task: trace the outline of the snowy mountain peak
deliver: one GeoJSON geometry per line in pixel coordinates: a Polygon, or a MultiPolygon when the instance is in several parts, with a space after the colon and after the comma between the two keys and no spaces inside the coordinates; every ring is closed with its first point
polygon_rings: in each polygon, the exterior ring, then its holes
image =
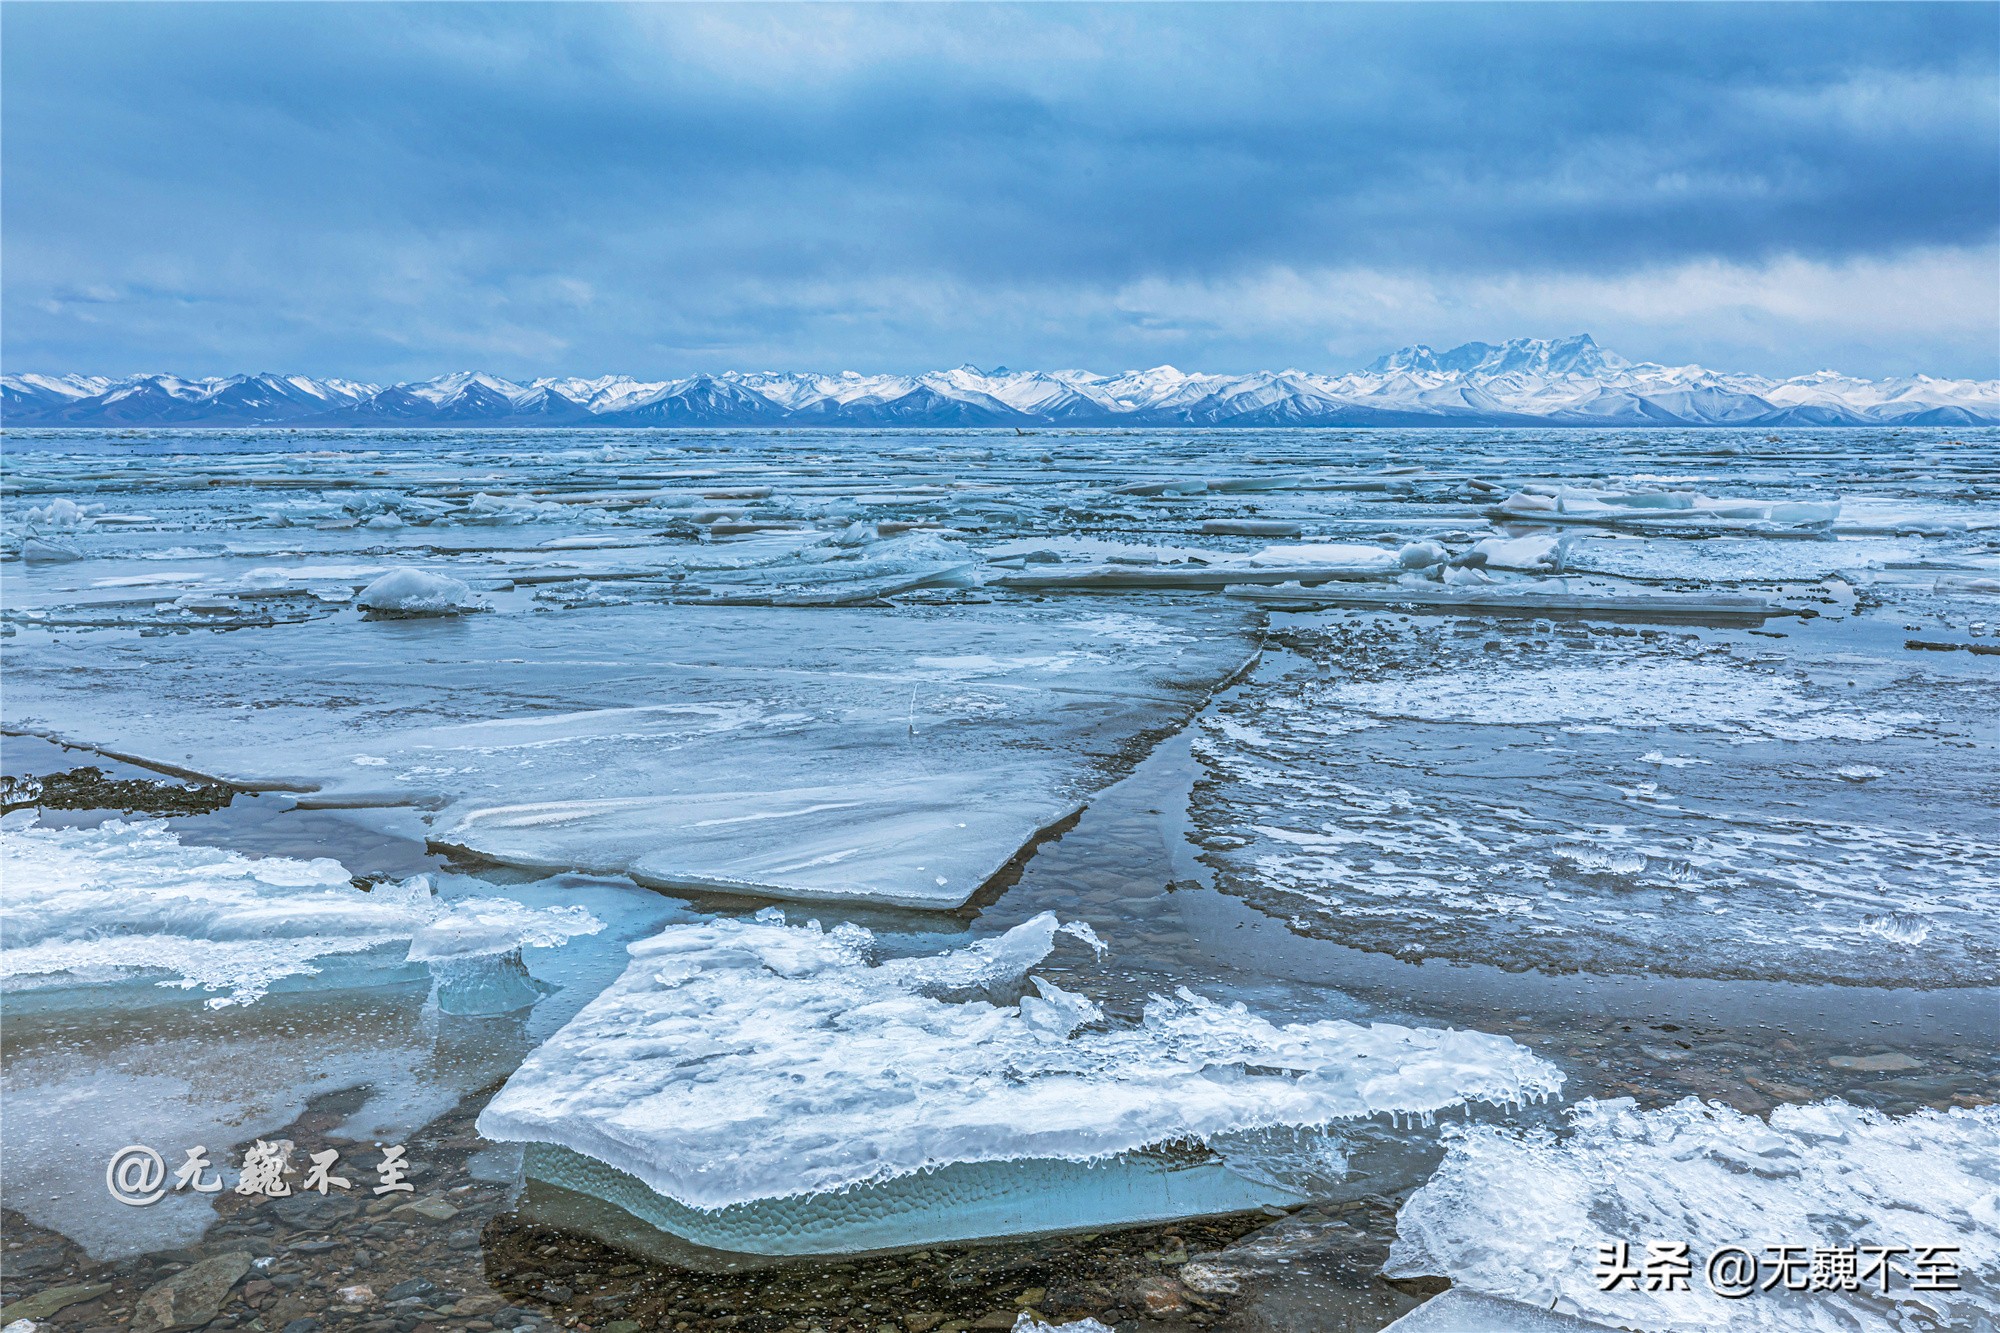
{"type": "Polygon", "coordinates": [[[919,375],[725,370],[650,382],[626,376],[546,377],[523,382],[470,370],[387,387],[272,373],[191,379],[159,374],[124,377],[28,374],[0,376],[0,404],[6,426],[108,426],[465,427],[482,425],[647,427],[820,426],[959,428],[997,426],[1247,427],[1409,425],[1835,425],[1962,426],[2000,424],[2000,382],[1939,379],[1920,375],[1875,382],[1825,371],[1785,379],[1627,361],[1582,335],[1467,343],[1443,352],[1418,344],[1381,357],[1368,370],[1338,376],[1296,369],[1227,375],[1184,371],[1168,365],[1107,375],[1081,370],[1026,371],[965,365],[919,375]]]}
{"type": "Polygon", "coordinates": [[[1496,344],[1469,342],[1441,353],[1421,344],[1406,347],[1378,359],[1367,368],[1372,372],[1416,371],[1444,374],[1476,374],[1489,375],[1519,372],[1543,375],[1594,375],[1631,366],[1625,359],[1602,349],[1588,333],[1559,339],[1519,338],[1496,344]]]}

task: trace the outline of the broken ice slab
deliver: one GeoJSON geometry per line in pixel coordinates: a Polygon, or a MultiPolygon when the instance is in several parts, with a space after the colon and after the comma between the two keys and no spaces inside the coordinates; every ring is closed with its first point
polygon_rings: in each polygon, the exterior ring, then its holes
{"type": "Polygon", "coordinates": [[[1210,535],[1272,536],[1297,536],[1303,531],[1302,524],[1296,521],[1270,520],[1217,519],[1202,521],[1201,532],[1210,535]]]}
{"type": "Polygon", "coordinates": [[[428,620],[315,622],[268,633],[107,641],[91,636],[53,640],[8,665],[8,724],[252,789],[290,788],[319,805],[409,804],[435,811],[434,838],[484,857],[530,867],[636,875],[650,884],[956,908],[1133,759],[1147,737],[1178,726],[1255,654],[1258,614],[1248,608],[1135,608],[1126,603],[909,607],[873,611],[625,607],[428,620]]]}
{"type": "Polygon", "coordinates": [[[1219,589],[1233,585],[1298,583],[1309,586],[1331,581],[1392,579],[1401,571],[1395,550],[1378,551],[1384,560],[1358,560],[1348,563],[1307,559],[1268,564],[1237,560],[1211,564],[1131,565],[1113,563],[1035,569],[988,575],[989,586],[1022,591],[1091,591],[1133,589],[1219,589]]]}
{"type": "Polygon", "coordinates": [[[1484,587],[1399,586],[1393,589],[1320,586],[1230,586],[1226,594],[1263,606],[1308,609],[1322,607],[1375,607],[1418,610],[1442,614],[1582,615],[1605,618],[1708,623],[1759,623],[1774,616],[1797,613],[1766,598],[1746,594],[1653,592],[1649,590],[1580,592],[1567,590],[1567,585],[1552,581],[1484,587]]]}
{"type": "Polygon", "coordinates": [[[1975,1330],[2000,1318],[2000,1107],[1922,1111],[1898,1118],[1833,1100],[1810,1106],[1779,1105],[1766,1121],[1691,1098],[1658,1110],[1641,1111],[1631,1099],[1579,1102],[1565,1134],[1480,1125],[1446,1127],[1444,1163],[1402,1208],[1385,1274],[1393,1278],[1444,1276],[1460,1287],[1630,1328],[1796,1330],[1921,1327],[1975,1330]],[[1765,1246],[1798,1246],[1801,1256],[1834,1247],[1901,1247],[1885,1294],[1873,1279],[1852,1287],[1768,1285],[1733,1300],[1701,1277],[1708,1258],[1726,1247],[1743,1247],[1769,1278],[1773,1262],[1765,1246]],[[1647,1240],[1685,1241],[1695,1266],[1689,1288],[1675,1291],[1596,1281],[1600,1245],[1623,1243],[1642,1262],[1647,1240]],[[1960,1278],[1956,1289],[1912,1289],[1910,1262],[1923,1251],[1947,1246],[1960,1278]]]}
{"type": "Polygon", "coordinates": [[[0,909],[7,945],[0,953],[0,979],[10,992],[165,975],[160,984],[209,991],[211,1007],[252,1002],[279,980],[317,974],[320,960],[338,955],[383,952],[379,965],[392,968],[401,963],[402,947],[431,916],[426,878],[365,893],[351,885],[347,871],[333,859],[252,858],[216,848],[182,845],[162,821],[110,821],[94,828],[38,828],[32,815],[20,811],[0,822],[0,856],[9,888],[0,909]]]}
{"type": "Polygon", "coordinates": [[[1442,1293],[1382,1329],[1380,1333],[1598,1333],[1613,1333],[1613,1326],[1589,1321],[1504,1298],[1453,1288],[1442,1293]]]}
{"type": "Polygon", "coordinates": [[[407,963],[468,964],[478,956],[518,955],[522,944],[546,946],[601,929],[599,921],[578,907],[530,908],[508,899],[462,898],[448,906],[436,900],[427,874],[362,891],[331,858],[250,857],[215,847],[184,845],[163,821],[109,821],[95,827],[40,827],[27,811],[0,819],[0,861],[9,887],[0,912],[7,947],[0,951],[0,978],[13,1006],[45,1007],[74,999],[96,1004],[106,985],[164,976],[159,985],[210,992],[208,1008],[252,1003],[275,986],[295,990],[310,977],[324,987],[383,985],[424,976],[407,963]]]}
{"type": "Polygon", "coordinates": [[[1497,520],[1520,522],[1655,526],[1663,524],[1729,528],[1754,527],[1809,530],[1830,528],[1841,515],[1841,500],[1809,501],[1718,498],[1691,491],[1601,490],[1564,486],[1530,486],[1516,492],[1489,512],[1497,520]]]}
{"type": "Polygon", "coordinates": [[[1299,1204],[1303,1197],[1244,1178],[1206,1154],[1122,1153],[1098,1161],[1034,1160],[956,1163],[909,1175],[820,1194],[766,1198],[707,1210],[690,1207],[651,1188],[638,1178],[556,1144],[529,1143],[523,1162],[527,1185],[517,1204],[527,1220],[580,1232],[653,1260],[708,1271],[741,1270],[789,1259],[835,1255],[848,1257],[985,1239],[1047,1235],[1299,1204]]]}
{"type": "Polygon", "coordinates": [[[436,844],[528,868],[623,874],[654,888],[840,902],[874,902],[913,907],[955,907],[1002,868],[1022,845],[1075,812],[1079,804],[1038,801],[1017,767],[866,784],[677,794],[447,809],[435,823],[436,844]]]}
{"type": "Polygon", "coordinates": [[[1289,1195],[1271,1168],[1271,1144],[1256,1144],[1255,1178],[1228,1169],[1231,1132],[1387,1115],[1427,1117],[1448,1108],[1539,1100],[1561,1089],[1562,1073],[1512,1041],[1488,1034],[1333,1021],[1280,1024],[1185,990],[1149,1001],[1140,1022],[1107,1020],[1091,1001],[1032,976],[1065,930],[1045,912],[1000,935],[936,956],[887,958],[866,929],[791,925],[773,908],[755,917],[676,926],[632,948],[628,971],[525,1062],[479,1118],[486,1138],[535,1144],[533,1172],[570,1193],[590,1195],[699,1246],[752,1254],[843,1253],[936,1241],[1156,1220],[1175,1211],[1232,1211],[1289,1195]],[[1199,1143],[1173,1157],[1144,1150],[1199,1143]]]}

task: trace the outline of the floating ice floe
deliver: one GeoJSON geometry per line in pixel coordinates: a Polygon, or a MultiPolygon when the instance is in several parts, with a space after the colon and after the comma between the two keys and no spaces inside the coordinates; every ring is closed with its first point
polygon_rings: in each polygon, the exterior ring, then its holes
{"type": "Polygon", "coordinates": [[[1695,524],[1728,527],[1822,528],[1832,525],[1841,515],[1841,501],[1771,501],[1718,498],[1691,491],[1629,491],[1599,490],[1565,487],[1528,487],[1513,494],[1495,508],[1494,514],[1511,519],[1541,522],[1623,525],[1695,524]]]}
{"type": "Polygon", "coordinates": [[[1286,583],[1271,588],[1231,582],[1227,595],[1262,606],[1296,609],[1339,607],[1399,609],[1438,614],[1507,616],[1544,615],[1664,623],[1693,622],[1707,624],[1756,623],[1791,612],[1767,597],[1727,593],[1676,593],[1629,587],[1571,587],[1562,579],[1499,584],[1477,568],[1442,567],[1439,583],[1407,576],[1392,588],[1314,582],[1286,583]]]}
{"type": "Polygon", "coordinates": [[[1392,1277],[1444,1276],[1461,1287],[1651,1333],[1684,1333],[1727,1328],[1809,1333],[1881,1328],[1978,1329],[2000,1322],[2000,1107],[1920,1112],[1897,1118],[1837,1101],[1775,1108],[1768,1122],[1692,1098],[1656,1111],[1640,1111],[1630,1099],[1578,1103],[1566,1134],[1488,1125],[1446,1126],[1446,1160],[1403,1207],[1385,1273],[1392,1277]],[[1622,1243],[1643,1264],[1648,1242],[1686,1242],[1693,1269],[1687,1290],[1652,1290],[1634,1281],[1606,1291],[1596,1279],[1601,1246],[1622,1243]],[[1763,1266],[1758,1289],[1731,1300],[1706,1281],[1706,1261],[1725,1247],[1740,1247],[1763,1266]],[[1865,1272],[1851,1289],[1833,1280],[1810,1286],[1813,1252],[1845,1247],[1865,1272]],[[1912,1290],[1917,1266],[1926,1255],[1955,1264],[1962,1289],[1912,1290]],[[1892,1273],[1868,1272],[1869,1247],[1895,1247],[1892,1273]],[[1775,1272],[1769,1247],[1793,1246],[1797,1267],[1775,1272]]]}
{"type": "MultiPolygon", "coordinates": [[[[54,985],[114,981],[151,973],[172,974],[162,985],[222,992],[206,1002],[216,1008],[255,1001],[279,980],[320,973],[319,959],[384,951],[384,962],[401,963],[409,942],[408,962],[429,961],[449,996],[456,971],[473,971],[473,961],[518,963],[521,945],[548,945],[602,928],[580,908],[531,909],[507,899],[466,900],[447,906],[434,900],[428,875],[360,890],[339,862],[328,858],[249,857],[223,849],[184,844],[160,821],[110,821],[93,828],[42,828],[21,812],[0,823],[0,860],[8,884],[0,916],[7,947],[0,951],[0,979],[10,991],[54,985]]],[[[469,1001],[446,1007],[464,1013],[469,1001]]]]}
{"type": "Polygon", "coordinates": [[[1383,547],[1344,543],[1319,543],[1301,545],[1268,547],[1250,557],[1250,564],[1263,567],[1305,566],[1355,572],[1384,572],[1400,567],[1399,551],[1383,547]]]}
{"type": "Polygon", "coordinates": [[[991,585],[1022,591],[1154,589],[1217,589],[1237,585],[1264,585],[1294,582],[1311,585],[1339,581],[1392,579],[1402,572],[1397,550],[1348,544],[1320,544],[1311,546],[1273,547],[1250,557],[1210,555],[1158,563],[1108,561],[1104,563],[1011,571],[990,576],[991,585]]]}
{"type": "Polygon", "coordinates": [[[459,579],[406,566],[393,569],[370,582],[357,598],[361,606],[373,612],[410,616],[454,615],[479,608],[480,604],[465,583],[459,579]]]}
{"type": "Polygon", "coordinates": [[[80,561],[86,558],[83,552],[71,544],[32,533],[22,538],[21,555],[25,561],[54,563],[80,561]]]}
{"type": "Polygon", "coordinates": [[[1150,1001],[1139,1023],[1107,1021],[1089,1000],[1027,975],[1048,955],[1063,927],[1046,912],[1001,935],[939,956],[883,959],[866,929],[791,925],[773,908],[752,919],[678,926],[632,947],[629,970],[532,1056],[480,1116],[485,1137],[530,1143],[530,1175],[600,1200],[707,1249],[757,1254],[840,1253],[1012,1233],[1083,1228],[1288,1200],[1283,1189],[1234,1176],[1198,1152],[1180,1164],[1144,1151],[1267,1126],[1315,1126],[1372,1115],[1423,1117],[1476,1102],[1512,1106],[1556,1094],[1562,1073],[1512,1041],[1483,1033],[1329,1021],[1281,1025],[1186,990],[1150,1001]]]}

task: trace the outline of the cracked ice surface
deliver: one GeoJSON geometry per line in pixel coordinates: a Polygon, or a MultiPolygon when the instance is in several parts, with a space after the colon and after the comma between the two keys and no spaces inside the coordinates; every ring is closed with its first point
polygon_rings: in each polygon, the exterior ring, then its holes
{"type": "Polygon", "coordinates": [[[1390,1277],[1445,1276],[1459,1286],[1626,1327],[1675,1333],[1728,1328],[1790,1333],[1843,1333],[1863,1329],[1978,1329],[2000,1318],[2000,1107],[1919,1112],[1900,1119],[1838,1101],[1775,1108],[1768,1122],[1692,1098],[1656,1111],[1640,1111],[1630,1099],[1578,1102],[1567,1134],[1482,1125],[1445,1127],[1446,1158],[1434,1176],[1404,1205],[1386,1271],[1390,1277]],[[1742,1246],[1769,1265],[1763,1246],[1806,1247],[1907,1246],[1885,1298],[1872,1278],[1858,1290],[1758,1291],[1729,1300],[1708,1289],[1702,1266],[1719,1247],[1742,1246]],[[1601,1243],[1625,1242],[1643,1259],[1645,1241],[1687,1241],[1696,1267],[1689,1291],[1600,1291],[1593,1276],[1601,1243]],[[1913,1291],[1909,1266],[1920,1248],[1957,1246],[1963,1291],[1913,1291]]]}
{"type": "Polygon", "coordinates": [[[1433,954],[1506,966],[1916,985],[1988,985],[2000,975],[2000,832],[1975,793],[1992,790],[1993,696],[1977,676],[1931,676],[1915,664],[1886,668],[1854,658],[1762,657],[1688,635],[1414,628],[1364,619],[1313,621],[1283,634],[1297,655],[1272,660],[1204,717],[1195,749],[1206,770],[1193,802],[1198,837],[1221,885],[1310,932],[1401,955],[1433,954]]]}
{"type": "Polygon", "coordinates": [[[831,1191],[959,1163],[1048,1159],[1088,1161],[1145,1146],[1268,1127],[1309,1126],[1385,1113],[1421,1116],[1473,1102],[1516,1104],[1557,1093],[1562,1073],[1510,1039],[1474,1032],[1326,1021],[1278,1024],[1186,989],[1151,1000],[1138,1024],[1105,1022],[1092,1002],[1026,975],[1048,955],[1061,929],[1053,913],[1042,913],[1002,935],[934,957],[879,959],[871,933],[850,924],[792,926],[770,908],[756,917],[677,926],[632,947],[628,971],[525,1062],[480,1117],[487,1138],[558,1144],[632,1175],[660,1194],[699,1209],[831,1191]]]}
{"type": "Polygon", "coordinates": [[[0,981],[8,990],[117,980],[163,972],[172,976],[159,984],[221,993],[206,1001],[210,1008],[254,1002],[279,980],[319,974],[318,960],[383,950],[388,963],[410,960],[551,946],[603,926],[578,906],[532,908],[505,898],[436,901],[427,874],[364,892],[353,885],[345,868],[330,858],[249,857],[213,847],[185,845],[160,821],[110,821],[93,828],[43,828],[17,814],[0,825],[0,861],[8,886],[0,907],[0,981]]]}
{"type": "Polygon", "coordinates": [[[627,875],[656,886],[949,907],[962,903],[1032,838],[1117,774],[1143,736],[1176,726],[1255,651],[1254,614],[1227,608],[1096,608],[1069,602],[1053,613],[1020,606],[777,609],[604,607],[438,621],[314,622],[259,633],[114,641],[64,637],[10,663],[10,723],[257,787],[305,790],[320,804],[413,803],[436,809],[431,836],[498,861],[541,869],[627,875]]]}

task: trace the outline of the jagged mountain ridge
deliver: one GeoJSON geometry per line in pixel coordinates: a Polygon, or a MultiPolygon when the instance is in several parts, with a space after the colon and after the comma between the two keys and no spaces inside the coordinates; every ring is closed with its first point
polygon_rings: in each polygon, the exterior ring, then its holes
{"type": "Polygon", "coordinates": [[[540,427],[803,426],[858,427],[1541,425],[1577,426],[2000,425],[2000,382],[1909,377],[1870,381],[1826,371],[1785,379],[1627,361],[1583,336],[1469,343],[1441,352],[1421,345],[1403,348],[1358,371],[1333,376],[1296,370],[1230,375],[1187,373],[1168,366],[1110,376],[1083,371],[982,371],[970,365],[916,376],[729,371],[653,381],[620,376],[547,378],[521,383],[473,371],[389,386],[271,373],[196,380],[171,376],[0,375],[0,423],[10,426],[540,427]]]}

